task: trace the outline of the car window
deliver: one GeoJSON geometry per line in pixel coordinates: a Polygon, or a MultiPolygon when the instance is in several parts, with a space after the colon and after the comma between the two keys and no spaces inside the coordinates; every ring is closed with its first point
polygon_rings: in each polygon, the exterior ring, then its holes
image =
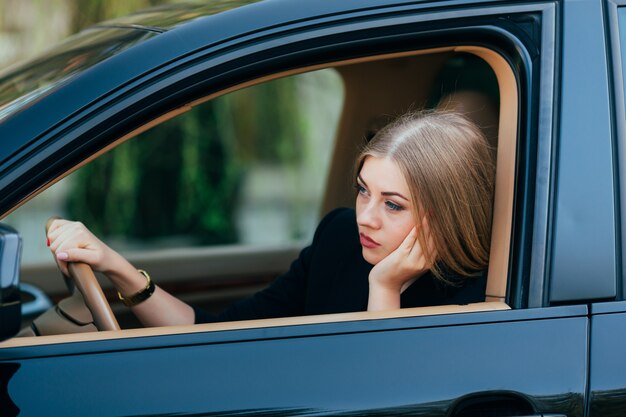
{"type": "Polygon", "coordinates": [[[141,31],[132,31],[116,28],[95,28],[87,30],[71,37],[35,62],[30,62],[10,68],[0,74],[0,120],[28,105],[69,79],[78,75],[96,64],[137,44],[152,38],[156,33],[141,31]],[[57,52],[64,49],[63,53],[57,52]]]}
{"type": "MultiPolygon", "coordinates": [[[[289,258],[310,240],[318,221],[334,139],[343,99],[343,88],[340,76],[333,68],[283,78],[249,87],[198,105],[184,114],[160,125],[119,146],[73,173],[6,218],[6,222],[20,229],[25,241],[23,257],[24,281],[32,280],[54,294],[66,290],[58,279],[40,277],[41,269],[56,272],[49,250],[40,243],[46,218],[53,216],[80,220],[117,250],[139,259],[174,248],[203,248],[207,251],[254,253],[256,247],[287,248],[289,258]]],[[[171,278],[183,282],[189,276],[179,268],[171,278]]],[[[286,266],[281,264],[274,267],[276,272],[286,266]]]]}
{"type": "MultiPolygon", "coordinates": [[[[506,297],[512,199],[513,164],[501,164],[501,160],[514,160],[517,92],[512,71],[497,54],[483,48],[456,49],[427,54],[399,54],[397,58],[339,63],[330,68],[284,76],[193,104],[192,109],[120,145],[65,178],[7,217],[5,221],[23,232],[25,245],[23,281],[34,283],[56,298],[62,298],[65,289],[43,239],[43,225],[51,214],[80,220],[139,267],[149,268],[158,284],[186,301],[214,312],[266,285],[289,266],[301,248],[307,245],[321,215],[338,206],[353,206],[354,192],[350,178],[354,156],[360,146],[391,118],[411,108],[432,107],[456,108],[466,112],[484,129],[498,155],[500,189],[507,191],[496,197],[492,251],[486,300],[503,302],[506,297]],[[369,81],[372,76],[384,77],[390,82],[374,87],[369,81]],[[407,87],[419,72],[420,82],[407,87]],[[503,117],[502,106],[512,109],[503,117]]],[[[123,329],[137,325],[122,304],[114,304],[114,310],[123,329]]],[[[103,282],[111,300],[115,292],[103,282]]]]}
{"type": "MultiPolygon", "coordinates": [[[[23,230],[27,242],[24,254],[24,264],[47,261],[50,254],[31,241],[28,225],[53,215],[80,220],[121,251],[146,251],[168,247],[220,245],[263,245],[305,241],[310,238],[319,218],[319,211],[342,100],[342,83],[335,70],[329,69],[290,77],[243,89],[197,106],[183,115],[160,125],[119,146],[73,173],[5,219],[23,230]]],[[[41,235],[40,229],[32,234],[41,235]]]]}

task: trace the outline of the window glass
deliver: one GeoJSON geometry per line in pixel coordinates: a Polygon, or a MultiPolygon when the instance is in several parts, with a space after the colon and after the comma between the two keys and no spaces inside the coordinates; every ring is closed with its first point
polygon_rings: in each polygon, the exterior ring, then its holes
{"type": "Polygon", "coordinates": [[[243,244],[250,245],[280,244],[310,239],[317,223],[334,138],[343,99],[343,88],[339,75],[331,68],[272,81],[235,92],[194,107],[191,111],[158,126],[119,146],[73,173],[6,218],[6,222],[20,230],[24,237],[23,265],[52,261],[45,243],[43,228],[47,218],[54,215],[80,220],[118,251],[141,251],[170,247],[243,244]]]}
{"type": "Polygon", "coordinates": [[[36,60],[11,68],[0,74],[0,120],[18,111],[69,79],[87,70],[98,63],[154,36],[154,32],[138,31],[132,31],[114,28],[92,28],[71,37],[51,51],[36,60]]]}

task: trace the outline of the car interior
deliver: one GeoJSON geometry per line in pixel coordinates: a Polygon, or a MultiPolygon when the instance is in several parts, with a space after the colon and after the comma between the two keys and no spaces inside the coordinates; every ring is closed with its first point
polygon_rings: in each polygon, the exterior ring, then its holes
{"type": "MultiPolygon", "coordinates": [[[[23,265],[22,280],[44,290],[63,311],[38,326],[47,337],[29,337],[15,338],[4,343],[19,345],[133,337],[160,334],[172,334],[331,322],[381,319],[508,309],[507,296],[513,212],[514,186],[519,103],[516,77],[509,63],[500,54],[481,46],[453,46],[345,60],[273,74],[232,87],[179,107],[113,142],[110,146],[81,164],[83,166],[138,135],[207,103],[240,90],[302,74],[333,69],[341,79],[343,97],[333,139],[330,143],[328,168],[315,222],[335,207],[354,207],[354,194],[351,174],[353,162],[361,144],[389,121],[410,109],[433,108],[454,109],[465,113],[481,127],[497,155],[496,183],[489,269],[485,302],[475,304],[412,308],[393,311],[351,313],[145,329],[137,328],[128,309],[115,300],[115,293],[106,280],[99,280],[123,331],[97,332],[90,313],[81,302],[80,296],[63,299],[68,295],[60,273],[52,264],[23,265]],[[59,316],[71,320],[70,326],[58,321],[59,316]]],[[[153,272],[153,279],[164,288],[187,302],[217,310],[262,288],[278,274],[285,270],[306,242],[292,244],[247,246],[223,245],[168,249],[164,251],[129,253],[128,257],[131,262],[153,272]]],[[[21,336],[35,336],[26,330],[21,336]]],[[[81,168],[76,166],[68,175],[81,168]]],[[[23,325],[29,329],[29,321],[23,325]]]]}

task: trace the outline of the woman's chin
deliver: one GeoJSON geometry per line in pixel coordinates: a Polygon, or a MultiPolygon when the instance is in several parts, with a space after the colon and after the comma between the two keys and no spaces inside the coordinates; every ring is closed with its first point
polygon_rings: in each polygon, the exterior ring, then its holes
{"type": "Polygon", "coordinates": [[[363,247],[362,248],[362,255],[366,262],[367,262],[372,265],[375,265],[381,261],[384,257],[382,254],[378,253],[375,249],[371,249],[363,247]]]}

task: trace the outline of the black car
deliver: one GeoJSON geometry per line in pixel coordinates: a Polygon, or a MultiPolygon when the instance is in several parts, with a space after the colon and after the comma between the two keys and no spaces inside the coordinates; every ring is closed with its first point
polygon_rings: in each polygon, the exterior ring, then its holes
{"type": "MultiPolygon", "coordinates": [[[[155,9],[89,28],[38,59],[0,74],[0,212],[3,217],[89,161],[106,159],[108,151],[154,126],[156,130],[189,112],[252,87],[330,70],[340,82],[341,100],[333,140],[312,148],[329,156],[318,216],[333,208],[353,205],[348,179],[359,143],[384,123],[386,117],[411,108],[449,103],[480,119],[497,150],[496,196],[486,302],[468,305],[428,307],[377,313],[367,312],[161,328],[117,330],[102,292],[87,271],[78,284],[90,309],[87,313],[64,299],[53,311],[71,321],[70,327],[39,336],[13,337],[21,327],[18,295],[19,232],[3,226],[0,329],[6,340],[0,344],[0,415],[173,415],[512,416],[572,416],[605,417],[626,415],[626,321],[624,248],[626,128],[622,43],[626,43],[626,6],[623,0],[532,1],[302,0],[231,2],[155,9]],[[487,97],[481,105],[467,96],[487,97]]],[[[281,271],[298,250],[280,245],[238,249],[180,249],[134,260],[152,270],[154,279],[176,291],[184,286],[202,302],[206,281],[221,289],[237,282],[242,297],[281,271]]],[[[63,281],[49,270],[23,266],[20,277],[53,295],[62,291],[63,281]]]]}

